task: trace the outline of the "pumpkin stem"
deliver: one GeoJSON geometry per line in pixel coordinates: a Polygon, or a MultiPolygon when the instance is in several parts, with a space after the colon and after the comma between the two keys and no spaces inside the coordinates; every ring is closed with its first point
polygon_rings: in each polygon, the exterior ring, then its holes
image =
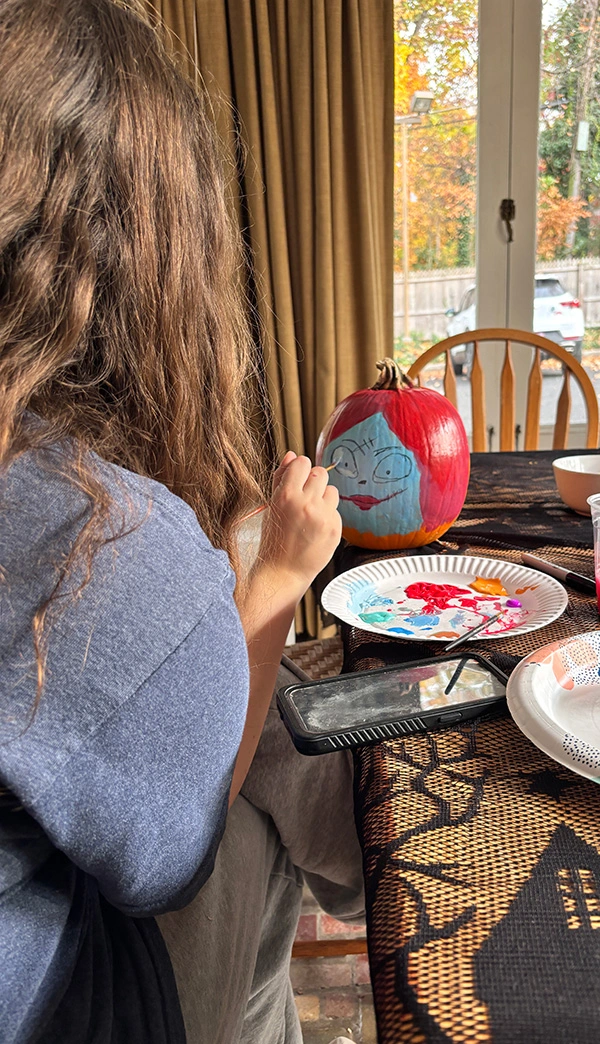
{"type": "Polygon", "coordinates": [[[376,382],[372,387],[373,390],[399,390],[401,385],[411,388],[414,386],[412,380],[405,374],[394,360],[390,358],[386,358],[377,362],[376,366],[381,373],[376,382]]]}

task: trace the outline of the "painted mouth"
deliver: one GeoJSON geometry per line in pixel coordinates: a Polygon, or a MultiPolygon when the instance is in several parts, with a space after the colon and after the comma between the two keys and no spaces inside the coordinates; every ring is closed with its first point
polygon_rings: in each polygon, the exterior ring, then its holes
{"type": "Polygon", "coordinates": [[[366,495],[340,496],[340,500],[349,501],[351,502],[364,511],[371,509],[374,506],[383,503],[392,499],[398,495],[406,491],[406,487],[396,491],[388,496],[381,499],[379,499],[366,495]]]}

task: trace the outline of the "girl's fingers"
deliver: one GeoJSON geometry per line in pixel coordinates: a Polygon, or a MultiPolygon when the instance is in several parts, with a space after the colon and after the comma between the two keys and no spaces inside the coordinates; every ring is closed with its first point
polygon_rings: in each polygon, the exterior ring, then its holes
{"type": "Polygon", "coordinates": [[[290,491],[294,489],[302,490],[312,467],[310,459],[305,456],[295,456],[285,467],[281,466],[279,470],[280,474],[278,484],[284,487],[288,487],[290,491]]]}
{"type": "Polygon", "coordinates": [[[272,489],[275,490],[279,484],[287,467],[294,460],[298,458],[294,451],[288,450],[273,475],[272,482],[272,489]]]}
{"type": "Polygon", "coordinates": [[[304,484],[304,490],[309,493],[322,496],[329,485],[329,474],[324,467],[317,466],[312,467],[304,484]]]}
{"type": "Polygon", "coordinates": [[[324,501],[332,506],[337,507],[339,503],[339,492],[337,488],[331,484],[329,484],[326,489],[323,495],[324,501]]]}

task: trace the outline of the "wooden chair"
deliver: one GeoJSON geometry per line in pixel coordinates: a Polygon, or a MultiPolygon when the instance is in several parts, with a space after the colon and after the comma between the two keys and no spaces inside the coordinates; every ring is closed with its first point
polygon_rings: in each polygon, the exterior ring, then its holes
{"type": "Polygon", "coordinates": [[[512,357],[512,345],[523,345],[535,348],[535,352],[528,379],[527,402],[524,447],[525,451],[538,449],[542,390],[541,353],[545,352],[563,363],[564,379],[558,402],[552,449],[566,449],[568,436],[571,404],[571,375],[577,380],[581,388],[587,408],[587,429],[586,448],[594,448],[598,446],[599,423],[598,402],[592,381],[578,361],[561,346],[538,334],[507,328],[486,328],[467,332],[449,337],[439,342],[423,353],[408,370],[408,376],[420,383],[419,375],[425,366],[441,354],[445,354],[444,393],[456,407],[457,401],[457,385],[450,350],[459,345],[474,344],[471,372],[472,448],[476,452],[487,451],[484,375],[480,357],[480,344],[487,342],[504,342],[505,349],[500,381],[500,450],[515,450],[515,376],[512,357]]]}

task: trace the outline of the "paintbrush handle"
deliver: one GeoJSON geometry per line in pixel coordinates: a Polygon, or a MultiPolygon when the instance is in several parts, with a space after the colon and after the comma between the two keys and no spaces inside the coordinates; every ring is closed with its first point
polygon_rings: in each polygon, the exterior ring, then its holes
{"type": "Polygon", "coordinates": [[[501,611],[489,617],[485,618],[482,622],[447,645],[444,650],[446,653],[452,651],[464,642],[477,634],[501,616],[501,611]]]}
{"type": "Polygon", "coordinates": [[[247,514],[240,520],[240,524],[261,513],[266,510],[269,505],[265,503],[253,510],[247,514]]]}

